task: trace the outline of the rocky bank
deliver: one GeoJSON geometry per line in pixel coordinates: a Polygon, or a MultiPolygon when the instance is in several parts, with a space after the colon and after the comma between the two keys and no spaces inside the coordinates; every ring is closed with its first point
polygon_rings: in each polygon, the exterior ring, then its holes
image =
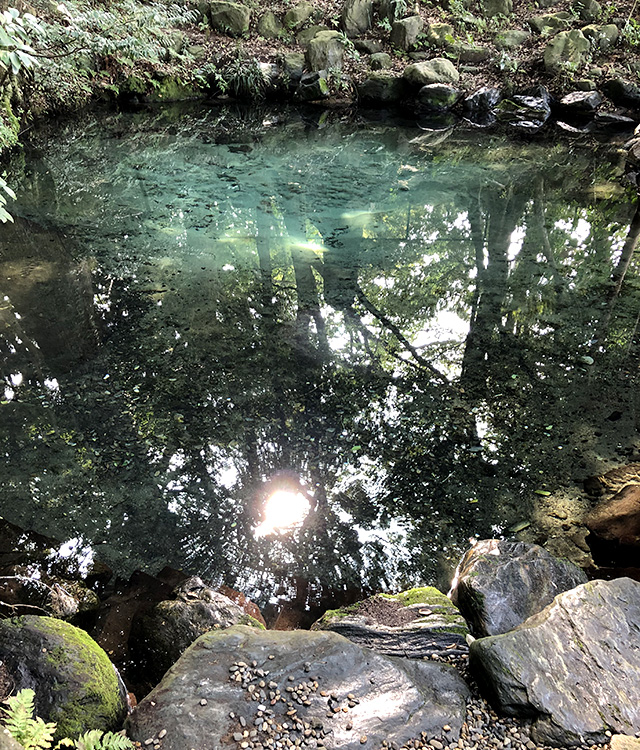
{"type": "Polygon", "coordinates": [[[407,2],[403,0],[323,0],[319,2],[280,0],[266,7],[253,1],[201,0],[145,15],[133,0],[119,0],[101,15],[81,1],[55,6],[42,0],[21,8],[36,14],[44,32],[31,41],[36,51],[36,65],[15,75],[5,75],[0,146],[15,143],[26,121],[35,116],[79,107],[95,99],[123,102],[151,103],[201,97],[256,101],[267,98],[387,109],[422,118],[425,127],[439,127],[462,117],[478,126],[505,125],[533,131],[553,119],[561,121],[565,130],[631,131],[640,118],[640,26],[635,3],[600,4],[597,0],[542,0],[534,5],[520,0],[460,0],[407,2]],[[123,17],[131,22],[127,31],[118,20],[123,17]]]}

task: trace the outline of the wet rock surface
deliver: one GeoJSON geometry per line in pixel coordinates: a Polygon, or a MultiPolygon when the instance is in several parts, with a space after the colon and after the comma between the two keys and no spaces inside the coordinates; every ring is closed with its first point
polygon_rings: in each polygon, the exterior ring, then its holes
{"type": "Polygon", "coordinates": [[[466,653],[466,624],[459,611],[446,596],[433,587],[424,587],[393,596],[377,595],[349,607],[328,612],[313,626],[313,630],[329,630],[340,634],[352,641],[382,654],[415,658],[431,657],[435,654],[446,655],[466,653]]]}
{"type": "Polygon", "coordinates": [[[479,542],[465,554],[458,567],[451,592],[451,599],[460,609],[475,636],[495,635],[509,631],[551,603],[556,595],[587,581],[585,573],[572,564],[556,558],[537,545],[499,540],[484,540],[479,542]]]}
{"type": "Polygon", "coordinates": [[[640,673],[638,644],[640,637],[640,583],[624,578],[609,582],[599,581],[590,582],[558,596],[551,605],[509,633],[477,640],[470,647],[470,667],[494,705],[505,714],[536,717],[532,736],[538,743],[562,746],[606,742],[608,732],[632,735],[640,730],[640,685],[636,676],[640,673]]]}
{"type": "Polygon", "coordinates": [[[453,742],[457,739],[463,722],[468,689],[456,670],[443,664],[382,657],[334,633],[288,632],[260,632],[239,625],[223,632],[206,634],[193,644],[128,719],[128,734],[140,743],[163,734],[162,746],[167,750],[181,750],[205,746],[214,750],[227,747],[260,748],[292,742],[304,747],[348,748],[373,747],[394,743],[400,745],[423,733],[430,737],[441,736],[446,725],[453,742]]]}

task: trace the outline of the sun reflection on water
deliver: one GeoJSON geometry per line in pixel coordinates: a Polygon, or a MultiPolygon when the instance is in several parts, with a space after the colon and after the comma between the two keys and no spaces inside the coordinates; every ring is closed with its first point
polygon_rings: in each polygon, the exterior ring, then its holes
{"type": "Polygon", "coordinates": [[[289,530],[301,524],[309,513],[310,507],[309,501],[302,493],[285,490],[276,490],[269,497],[264,508],[264,520],[254,531],[255,538],[289,530]]]}

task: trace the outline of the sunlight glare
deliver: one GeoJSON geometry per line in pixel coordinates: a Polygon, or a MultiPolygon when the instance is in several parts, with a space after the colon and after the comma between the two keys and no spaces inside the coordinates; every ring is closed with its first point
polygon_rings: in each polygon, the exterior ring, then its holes
{"type": "Polygon", "coordinates": [[[256,537],[266,536],[273,533],[288,530],[302,523],[310,510],[309,500],[303,494],[284,490],[277,490],[270,496],[265,505],[263,522],[256,528],[254,533],[256,537]]]}

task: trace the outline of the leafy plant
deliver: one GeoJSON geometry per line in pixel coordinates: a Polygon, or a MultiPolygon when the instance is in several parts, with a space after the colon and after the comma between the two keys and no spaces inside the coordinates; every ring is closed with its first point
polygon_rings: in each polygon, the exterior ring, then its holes
{"type": "MultiPolygon", "coordinates": [[[[27,750],[48,750],[52,748],[53,738],[56,728],[56,722],[45,722],[39,717],[33,717],[35,692],[30,689],[24,689],[5,701],[5,726],[13,738],[27,750]]],[[[99,730],[90,730],[82,735],[76,740],[65,738],[55,745],[54,750],[60,750],[67,747],[77,750],[134,750],[134,744],[124,735],[111,732],[103,732],[99,730]]]]}
{"type": "Polygon", "coordinates": [[[224,68],[224,76],[229,93],[239,99],[260,100],[264,98],[267,82],[265,76],[256,59],[249,55],[240,46],[236,49],[236,54],[224,68]]]}
{"type": "Polygon", "coordinates": [[[0,14],[0,66],[5,72],[5,76],[10,70],[15,76],[24,69],[32,68],[36,63],[36,53],[31,45],[32,39],[42,36],[43,28],[35,17],[29,13],[22,14],[15,8],[11,7],[0,14]]]}
{"type": "Polygon", "coordinates": [[[56,727],[55,723],[46,723],[39,717],[33,718],[35,692],[30,689],[23,689],[16,695],[9,698],[5,702],[8,706],[6,713],[5,726],[14,739],[18,742],[27,750],[46,750],[51,747],[53,737],[56,727]]]}
{"type": "Polygon", "coordinates": [[[16,196],[12,189],[7,184],[4,178],[0,177],[0,220],[3,224],[9,221],[13,222],[13,219],[6,209],[6,198],[4,194],[5,193],[15,200],[16,196]]]}
{"type": "Polygon", "coordinates": [[[640,22],[636,21],[635,19],[629,18],[622,30],[622,36],[627,45],[632,49],[640,49],[640,22]]]}

